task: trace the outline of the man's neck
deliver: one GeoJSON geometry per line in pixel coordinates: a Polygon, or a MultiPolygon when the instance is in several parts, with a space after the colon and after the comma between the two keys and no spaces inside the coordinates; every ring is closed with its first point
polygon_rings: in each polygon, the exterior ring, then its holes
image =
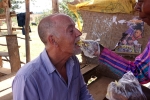
{"type": "Polygon", "coordinates": [[[62,76],[66,83],[68,83],[68,79],[67,75],[66,64],[67,60],[71,57],[70,56],[66,56],[60,53],[59,52],[59,56],[58,53],[51,53],[53,54],[49,54],[49,57],[51,61],[61,76],[62,76]]]}

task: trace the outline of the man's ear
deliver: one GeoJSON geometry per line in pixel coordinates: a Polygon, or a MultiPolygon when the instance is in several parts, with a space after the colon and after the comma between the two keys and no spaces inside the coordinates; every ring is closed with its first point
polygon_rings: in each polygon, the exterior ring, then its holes
{"type": "Polygon", "coordinates": [[[51,46],[52,45],[57,45],[56,41],[54,40],[56,39],[55,36],[51,35],[49,35],[48,40],[51,46]]]}

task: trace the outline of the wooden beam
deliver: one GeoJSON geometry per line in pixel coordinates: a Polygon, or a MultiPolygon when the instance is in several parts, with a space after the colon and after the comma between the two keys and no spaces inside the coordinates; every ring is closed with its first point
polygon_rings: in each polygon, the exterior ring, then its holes
{"type": "Polygon", "coordinates": [[[59,13],[59,7],[58,0],[52,0],[52,13],[54,14],[55,13],[59,13]]]}
{"type": "MultiPolygon", "coordinates": [[[[0,56],[6,57],[9,56],[8,52],[6,52],[0,51],[0,56]]],[[[7,46],[7,45],[6,44],[6,46],[7,46]]]]}
{"type": "Polygon", "coordinates": [[[103,76],[99,78],[95,80],[95,81],[88,85],[88,89],[91,95],[93,96],[94,100],[106,100],[108,99],[104,99],[106,95],[107,91],[108,84],[109,84],[114,81],[116,80],[106,77],[103,76]]]}
{"type": "Polygon", "coordinates": [[[6,17],[7,29],[8,34],[11,35],[12,33],[12,28],[10,15],[10,8],[8,6],[6,9],[6,17]]]}
{"type": "MultiPolygon", "coordinates": [[[[0,85],[1,87],[0,87],[0,93],[1,93],[1,91],[7,90],[6,89],[10,88],[12,86],[12,83],[15,76],[17,74],[15,72],[10,74],[12,74],[4,75],[4,76],[0,77],[0,85]]],[[[1,99],[1,100],[6,100],[6,99],[1,99]]],[[[1,97],[0,98],[1,98],[1,97]]],[[[8,99],[7,100],[8,100],[8,99]]],[[[10,100],[10,99],[9,99],[10,100]]],[[[11,100],[12,100],[12,99],[11,100]]]]}
{"type": "Polygon", "coordinates": [[[96,64],[87,64],[89,65],[86,64],[85,66],[81,65],[83,66],[80,65],[81,71],[82,74],[86,83],[88,83],[88,80],[92,77],[90,76],[94,76],[93,75],[98,77],[96,74],[96,68],[100,65],[96,64]],[[82,67],[82,68],[81,69],[81,67],[82,67]]]}
{"type": "Polygon", "coordinates": [[[29,3],[30,5],[30,0],[26,0],[26,4],[25,2],[26,8],[26,13],[25,26],[25,36],[26,42],[25,40],[26,46],[26,63],[30,61],[30,48],[29,35],[29,29],[30,15],[30,10],[29,3]]]}
{"type": "Polygon", "coordinates": [[[20,68],[21,67],[20,58],[18,46],[17,37],[16,35],[6,35],[7,44],[8,48],[8,52],[10,61],[11,68],[11,72],[17,72],[20,68]]]}
{"type": "Polygon", "coordinates": [[[2,57],[0,55],[0,68],[3,67],[2,57]]]}
{"type": "Polygon", "coordinates": [[[7,74],[5,75],[11,74],[11,69],[5,68],[0,68],[0,73],[7,74]]]}
{"type": "MultiPolygon", "coordinates": [[[[10,17],[16,17],[17,16],[16,12],[12,11],[14,12],[10,12],[10,17]]],[[[0,19],[5,19],[6,18],[6,14],[0,14],[0,19]]],[[[33,12],[30,12],[30,14],[33,14],[33,12]]]]}

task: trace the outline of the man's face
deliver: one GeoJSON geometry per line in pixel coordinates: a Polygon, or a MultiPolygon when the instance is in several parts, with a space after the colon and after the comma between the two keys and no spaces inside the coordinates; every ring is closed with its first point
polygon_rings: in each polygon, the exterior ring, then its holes
{"type": "Polygon", "coordinates": [[[135,7],[135,10],[139,11],[139,17],[145,22],[149,25],[150,25],[150,0],[138,0],[138,2],[135,7]]]}
{"type": "Polygon", "coordinates": [[[81,52],[81,51],[80,47],[76,44],[77,42],[77,40],[78,42],[80,38],[78,38],[82,35],[80,31],[75,27],[75,23],[74,22],[71,18],[64,16],[63,19],[59,20],[59,24],[57,26],[58,30],[57,31],[59,35],[57,41],[56,39],[59,48],[61,53],[62,52],[65,54],[69,54],[71,55],[76,54],[81,52]]]}

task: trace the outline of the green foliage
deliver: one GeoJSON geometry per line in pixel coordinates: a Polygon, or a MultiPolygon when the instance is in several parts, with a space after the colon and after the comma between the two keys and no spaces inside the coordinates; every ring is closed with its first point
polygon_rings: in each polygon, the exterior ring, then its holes
{"type": "Polygon", "coordinates": [[[25,1],[12,0],[10,0],[11,4],[11,10],[14,11],[15,11],[15,10],[20,8],[19,4],[25,3],[23,2],[25,1]]]}
{"type": "MultiPolygon", "coordinates": [[[[67,5],[67,2],[61,2],[59,5],[60,9],[60,13],[64,13],[68,15],[76,22],[77,21],[77,17],[76,16],[72,11],[70,11],[67,5]]],[[[79,12],[78,13],[77,11],[80,22],[82,22],[82,20],[81,16],[79,12]]]]}
{"type": "Polygon", "coordinates": [[[60,13],[64,13],[68,15],[75,21],[77,20],[75,14],[69,10],[66,2],[61,2],[60,4],[59,2],[60,13]]]}
{"type": "MultiPolygon", "coordinates": [[[[10,0],[11,4],[11,10],[14,11],[17,9],[21,8],[20,5],[21,4],[25,3],[25,0],[10,0]]],[[[30,0],[35,2],[37,0],[30,0]]]]}

